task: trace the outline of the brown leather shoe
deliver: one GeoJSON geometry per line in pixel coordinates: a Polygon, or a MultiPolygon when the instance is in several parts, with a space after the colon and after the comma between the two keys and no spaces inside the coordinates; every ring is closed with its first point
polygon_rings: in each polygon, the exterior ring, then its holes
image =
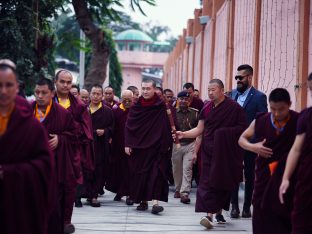
{"type": "Polygon", "coordinates": [[[180,192],[179,191],[175,191],[174,196],[174,198],[181,198],[180,192]]]}
{"type": "Polygon", "coordinates": [[[190,199],[188,195],[184,195],[182,196],[181,197],[180,202],[186,204],[190,204],[190,199]]]}

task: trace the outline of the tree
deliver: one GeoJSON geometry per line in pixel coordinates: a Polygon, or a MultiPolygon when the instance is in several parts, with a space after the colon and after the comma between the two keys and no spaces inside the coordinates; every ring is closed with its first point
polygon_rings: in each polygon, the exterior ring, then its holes
{"type": "MultiPolygon", "coordinates": [[[[54,34],[50,25],[50,20],[57,17],[57,15],[67,3],[72,3],[74,7],[77,21],[91,43],[92,54],[90,70],[87,75],[86,80],[86,86],[88,89],[92,83],[102,83],[106,77],[106,67],[111,50],[108,46],[107,35],[98,25],[103,20],[103,16],[108,17],[113,20],[119,20],[118,11],[114,10],[114,6],[122,6],[121,0],[43,0],[29,0],[25,1],[13,0],[0,2],[0,38],[3,43],[0,44],[0,58],[8,58],[16,62],[20,79],[25,81],[27,89],[27,94],[31,94],[35,81],[41,76],[47,76],[49,73],[54,75],[53,58],[53,53],[55,45],[54,34]]],[[[138,8],[144,14],[140,5],[143,2],[153,5],[155,4],[154,0],[130,0],[132,9],[138,8]]]]}
{"type": "MultiPolygon", "coordinates": [[[[121,20],[118,16],[118,12],[112,7],[117,5],[119,6],[123,6],[119,0],[105,0],[101,1],[93,0],[85,1],[87,0],[71,0],[75,11],[76,18],[82,30],[90,41],[92,46],[92,51],[91,64],[85,80],[85,88],[89,89],[93,84],[100,83],[104,83],[106,76],[106,69],[108,61],[109,56],[111,51],[108,45],[106,32],[102,30],[96,24],[96,22],[102,22],[101,14],[102,15],[108,16],[112,19],[117,20],[121,20]]],[[[136,6],[144,15],[144,13],[140,5],[142,1],[152,5],[156,5],[154,0],[131,0],[130,2],[133,10],[136,6]]]]}
{"type": "Polygon", "coordinates": [[[53,55],[53,43],[54,37],[47,19],[56,16],[57,10],[62,6],[63,0],[56,0],[52,1],[46,0],[26,1],[12,0],[8,1],[0,1],[0,39],[2,43],[0,43],[0,58],[9,58],[17,64],[17,69],[20,80],[23,80],[26,86],[26,93],[28,94],[32,93],[35,80],[42,76],[46,76],[48,73],[53,71],[53,63],[51,63],[53,55]]]}

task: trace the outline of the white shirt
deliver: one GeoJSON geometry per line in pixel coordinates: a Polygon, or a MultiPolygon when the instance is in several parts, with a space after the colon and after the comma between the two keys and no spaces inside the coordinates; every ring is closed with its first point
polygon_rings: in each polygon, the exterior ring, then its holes
{"type": "Polygon", "coordinates": [[[245,89],[245,92],[241,94],[239,92],[238,95],[239,95],[237,99],[237,103],[242,107],[243,107],[245,100],[246,100],[251,88],[250,86],[246,91],[245,89]]]}

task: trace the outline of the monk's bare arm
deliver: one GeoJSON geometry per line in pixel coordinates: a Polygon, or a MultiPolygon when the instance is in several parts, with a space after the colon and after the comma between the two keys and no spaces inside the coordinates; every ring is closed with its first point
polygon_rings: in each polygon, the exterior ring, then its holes
{"type": "Polygon", "coordinates": [[[177,131],[177,135],[179,139],[186,138],[195,138],[201,135],[204,129],[204,120],[199,120],[197,127],[194,128],[188,131],[183,132],[179,131],[177,131]]]}
{"type": "Polygon", "coordinates": [[[201,145],[202,140],[202,136],[201,135],[197,137],[195,141],[194,151],[193,153],[192,160],[193,164],[195,164],[197,159],[197,155],[201,145]]]}
{"type": "Polygon", "coordinates": [[[258,154],[258,155],[266,158],[271,156],[273,154],[272,149],[265,147],[264,144],[266,140],[265,138],[262,142],[254,143],[250,143],[251,138],[254,136],[255,132],[255,120],[253,120],[253,121],[248,128],[244,131],[240,137],[238,142],[240,146],[244,149],[255,153],[258,154]]]}
{"type": "Polygon", "coordinates": [[[285,170],[283,176],[282,182],[280,188],[279,195],[281,203],[284,203],[283,196],[286,192],[289,186],[289,180],[295,170],[297,166],[298,162],[301,152],[302,147],[305,139],[305,133],[299,135],[297,135],[294,143],[288,155],[288,158],[287,158],[285,170]]]}

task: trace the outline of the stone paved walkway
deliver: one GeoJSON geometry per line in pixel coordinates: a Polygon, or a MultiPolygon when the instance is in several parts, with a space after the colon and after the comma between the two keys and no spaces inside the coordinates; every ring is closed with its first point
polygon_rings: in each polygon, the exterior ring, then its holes
{"type": "MultiPolygon", "coordinates": [[[[127,206],[124,199],[120,202],[113,201],[115,194],[106,191],[105,196],[98,198],[102,205],[100,208],[93,208],[86,205],[82,208],[74,208],[73,223],[76,228],[76,234],[121,233],[146,233],[150,234],[155,233],[168,233],[172,234],[177,233],[188,233],[193,234],[208,232],[205,228],[199,225],[200,218],[205,215],[202,213],[195,213],[194,210],[196,189],[193,189],[191,195],[191,204],[187,205],[180,203],[180,199],[173,199],[173,187],[170,187],[169,202],[167,203],[161,203],[165,209],[160,215],[154,215],[150,213],[151,209],[151,203],[148,210],[149,211],[136,211],[136,206],[127,206]]],[[[231,233],[251,234],[251,219],[243,219],[231,220],[228,212],[224,212],[224,216],[227,221],[227,224],[215,224],[213,229],[208,231],[214,233],[233,234],[231,233]]]]}

